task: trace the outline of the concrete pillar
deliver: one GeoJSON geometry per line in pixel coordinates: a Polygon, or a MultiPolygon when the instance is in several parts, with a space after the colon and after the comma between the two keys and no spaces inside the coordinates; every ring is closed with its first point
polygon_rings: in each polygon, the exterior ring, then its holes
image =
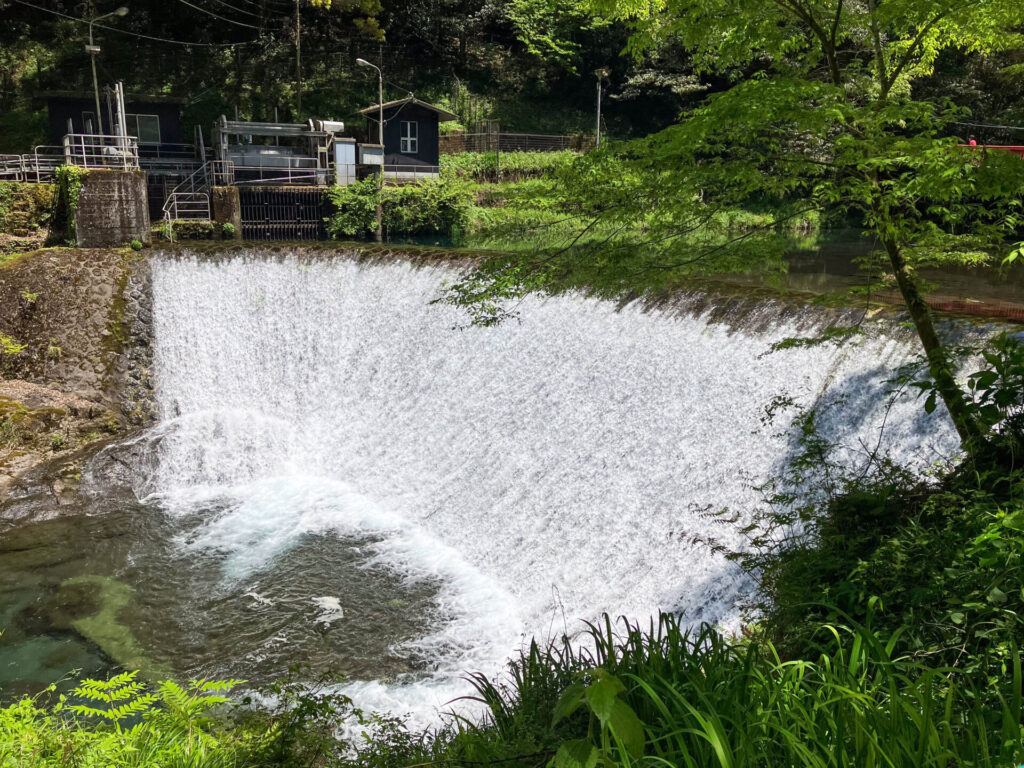
{"type": "Polygon", "coordinates": [[[242,227],[239,188],[235,186],[213,186],[212,191],[212,212],[213,220],[219,224],[229,223],[233,225],[235,232],[235,239],[242,239],[242,227]]]}
{"type": "Polygon", "coordinates": [[[149,244],[151,237],[148,207],[146,173],[142,171],[92,169],[83,177],[83,185],[74,216],[77,245],[81,247],[109,247],[120,246],[135,240],[149,244]]]}

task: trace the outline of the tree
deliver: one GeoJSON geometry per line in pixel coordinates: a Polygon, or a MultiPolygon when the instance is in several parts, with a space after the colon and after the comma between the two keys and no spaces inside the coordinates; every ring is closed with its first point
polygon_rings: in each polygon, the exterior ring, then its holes
{"type": "MultiPolygon", "coordinates": [[[[953,47],[976,55],[1020,46],[1024,7],[1018,0],[988,0],[972,4],[949,0],[596,0],[590,11],[609,20],[634,24],[629,48],[638,58],[671,41],[689,52],[697,75],[726,77],[726,85],[676,125],[652,137],[580,161],[573,172],[584,178],[574,195],[572,178],[562,180],[584,229],[643,230],[645,243],[664,251],[658,270],[703,260],[707,265],[727,248],[720,241],[697,246],[688,237],[721,210],[757,199],[771,201],[789,216],[812,208],[855,211],[881,244],[889,271],[905,300],[938,392],[968,452],[972,452],[983,433],[955,376],[954,360],[939,336],[915,271],[923,264],[985,260],[998,251],[1019,224],[1019,191],[1024,163],[1009,155],[960,148],[948,129],[961,113],[955,105],[914,99],[913,83],[931,72],[938,54],[953,47]],[[602,164],[617,166],[613,174],[598,170],[602,164]]],[[[503,295],[532,287],[520,264],[514,281],[494,279],[503,295]]],[[[480,274],[457,302],[487,293],[480,274]]],[[[552,261],[547,260],[536,279],[549,280],[552,261]]],[[[610,238],[602,240],[603,254],[619,246],[610,238]]],[[[601,248],[589,248],[589,257],[604,259],[601,248]]]]}

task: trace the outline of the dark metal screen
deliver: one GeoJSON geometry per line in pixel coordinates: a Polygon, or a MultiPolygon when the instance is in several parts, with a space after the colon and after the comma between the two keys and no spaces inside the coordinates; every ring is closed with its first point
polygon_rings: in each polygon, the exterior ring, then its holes
{"type": "Polygon", "coordinates": [[[326,240],[324,190],[319,188],[273,187],[250,187],[240,184],[239,189],[243,238],[247,240],[326,240]]]}

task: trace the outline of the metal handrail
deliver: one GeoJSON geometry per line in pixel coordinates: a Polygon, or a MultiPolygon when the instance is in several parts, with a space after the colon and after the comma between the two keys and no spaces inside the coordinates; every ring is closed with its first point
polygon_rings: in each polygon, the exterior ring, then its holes
{"type": "Polygon", "coordinates": [[[93,134],[67,134],[64,138],[64,159],[67,164],[88,168],[118,168],[124,170],[133,170],[139,168],[138,142],[136,137],[93,134]]]}
{"type": "Polygon", "coordinates": [[[242,166],[233,164],[234,184],[311,184],[315,185],[321,182],[325,184],[330,173],[329,169],[312,166],[306,168],[282,166],[242,166]],[[238,176],[256,175],[256,178],[238,178],[238,176]]]}
{"type": "Polygon", "coordinates": [[[421,178],[435,178],[439,176],[440,172],[440,166],[433,166],[413,164],[385,164],[383,167],[383,177],[398,180],[405,180],[410,179],[415,181],[421,178]]]}
{"type": "Polygon", "coordinates": [[[15,181],[24,181],[25,171],[24,162],[21,155],[13,154],[4,154],[0,156],[0,178],[4,178],[13,176],[15,181]]]}

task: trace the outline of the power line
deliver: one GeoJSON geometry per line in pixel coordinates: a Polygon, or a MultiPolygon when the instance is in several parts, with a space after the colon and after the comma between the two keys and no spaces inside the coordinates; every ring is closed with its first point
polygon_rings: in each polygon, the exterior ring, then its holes
{"type": "Polygon", "coordinates": [[[237,12],[251,16],[255,18],[261,18],[260,15],[252,12],[232,5],[228,3],[223,0],[215,0],[217,3],[237,12]]]}
{"type": "Polygon", "coordinates": [[[213,12],[191,3],[186,0],[178,0],[185,5],[209,15],[220,20],[243,27],[258,30],[257,26],[233,20],[223,16],[221,16],[213,12]]]}
{"type": "MultiPolygon", "coordinates": [[[[95,27],[120,34],[153,41],[179,45],[202,47],[229,47],[249,45],[256,41],[248,41],[236,43],[211,43],[193,42],[169,39],[133,32],[102,24],[94,23],[95,27]]],[[[24,0],[10,0],[15,3],[80,23],[89,24],[88,20],[38,6],[24,0]]]]}
{"type": "Polygon", "coordinates": [[[998,129],[1016,131],[1024,131],[1024,127],[987,124],[983,124],[968,122],[955,121],[954,124],[975,127],[998,129]]]}

